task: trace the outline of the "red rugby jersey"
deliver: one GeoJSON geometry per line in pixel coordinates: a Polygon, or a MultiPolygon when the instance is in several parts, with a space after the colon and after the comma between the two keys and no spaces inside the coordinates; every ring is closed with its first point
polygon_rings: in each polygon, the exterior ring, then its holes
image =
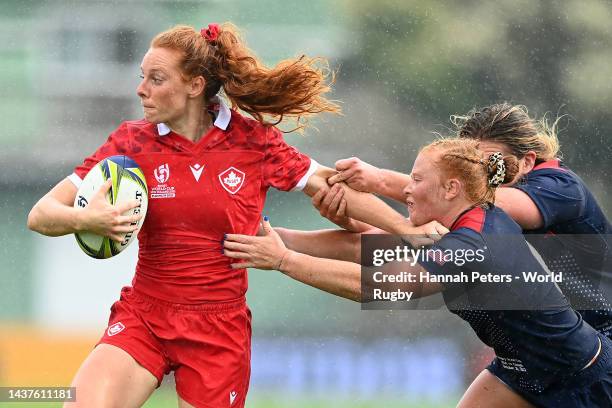
{"type": "Polygon", "coordinates": [[[246,270],[231,270],[230,259],[222,254],[222,241],[224,234],[231,233],[255,235],[268,188],[273,187],[283,191],[303,189],[308,178],[316,169],[316,162],[284,142],[281,131],[273,127],[267,127],[220,104],[214,126],[198,142],[194,143],[173,132],[163,124],[155,125],[144,120],[124,122],[97,151],[76,168],[70,179],[78,186],[91,167],[106,157],[119,154],[128,155],[137,162],[145,175],[149,191],[148,211],[145,222],[139,234],[139,257],[132,284],[135,289],[154,297],[172,302],[191,303],[229,301],[244,296],[248,286],[246,270]]]}

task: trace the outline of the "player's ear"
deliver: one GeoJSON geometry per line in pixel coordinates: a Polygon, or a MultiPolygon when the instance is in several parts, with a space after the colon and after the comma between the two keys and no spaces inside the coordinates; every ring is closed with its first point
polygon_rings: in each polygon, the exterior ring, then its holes
{"type": "Polygon", "coordinates": [[[206,82],[203,76],[197,76],[193,78],[192,78],[189,84],[188,94],[192,98],[200,97],[203,93],[205,88],[206,82]]]}
{"type": "Polygon", "coordinates": [[[537,155],[534,151],[530,151],[525,154],[525,155],[521,161],[520,166],[520,170],[521,174],[525,174],[532,170],[534,168],[537,157],[537,155]]]}
{"type": "Polygon", "coordinates": [[[450,200],[454,198],[459,195],[462,189],[462,186],[461,181],[455,178],[451,178],[447,180],[446,181],[444,185],[444,195],[445,199],[450,200]]]}

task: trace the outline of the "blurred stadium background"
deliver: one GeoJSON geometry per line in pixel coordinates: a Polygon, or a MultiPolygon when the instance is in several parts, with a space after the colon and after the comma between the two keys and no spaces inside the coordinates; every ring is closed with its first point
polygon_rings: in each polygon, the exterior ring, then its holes
{"type": "MultiPolygon", "coordinates": [[[[212,0],[207,1],[69,1],[1,0],[0,5],[0,172],[2,221],[0,225],[0,386],[66,386],[106,325],[110,305],[118,296],[120,287],[130,282],[136,258],[136,245],[113,260],[93,261],[80,252],[72,236],[49,239],[26,230],[26,213],[41,195],[65,176],[123,120],[142,117],[136,93],[140,60],[154,34],[179,22],[203,27],[210,22],[232,21],[244,29],[248,44],[269,64],[300,53],[327,56],[338,75],[333,97],[343,102],[344,117],[322,117],[304,136],[289,134],[285,139],[326,165],[353,155],[380,166],[407,171],[420,145],[434,138],[432,131],[447,133],[451,114],[503,100],[527,105],[535,116],[568,114],[561,122],[561,143],[566,162],[582,175],[610,216],[612,189],[609,182],[612,87],[612,6],[606,0],[528,1],[357,0],[333,1],[212,0]]],[[[386,406],[453,407],[464,388],[492,356],[461,321],[444,311],[361,311],[358,304],[328,296],[271,272],[251,271],[248,299],[254,314],[253,374],[248,407],[386,406]]],[[[327,227],[302,194],[270,192],[266,211],[274,225],[305,229],[327,227]]],[[[149,407],[175,406],[171,376],[145,406],[149,407]]]]}

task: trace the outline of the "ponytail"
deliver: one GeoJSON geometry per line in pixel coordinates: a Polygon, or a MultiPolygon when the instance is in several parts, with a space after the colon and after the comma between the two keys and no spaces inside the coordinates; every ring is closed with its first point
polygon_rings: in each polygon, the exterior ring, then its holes
{"type": "Polygon", "coordinates": [[[323,112],[340,113],[340,107],[325,97],[334,81],[334,74],[329,69],[327,61],[322,58],[310,58],[303,55],[299,57],[282,61],[273,68],[267,68],[244,43],[236,26],[230,23],[224,23],[220,25],[211,25],[199,32],[188,26],[177,26],[156,36],[151,43],[151,47],[165,47],[180,50],[184,56],[182,68],[186,77],[191,78],[201,75],[205,78],[206,84],[203,97],[208,101],[222,89],[233,107],[244,111],[263,124],[276,125],[288,117],[296,118],[298,129],[304,128],[308,117],[323,112]]]}

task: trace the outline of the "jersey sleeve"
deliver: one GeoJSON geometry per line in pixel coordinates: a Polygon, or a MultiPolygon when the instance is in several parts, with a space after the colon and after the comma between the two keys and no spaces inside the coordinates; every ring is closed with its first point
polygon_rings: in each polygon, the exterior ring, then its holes
{"type": "Polygon", "coordinates": [[[318,164],[308,156],[300,152],[294,147],[289,145],[285,142],[281,132],[276,127],[268,127],[266,135],[266,148],[264,156],[263,171],[264,185],[284,191],[300,191],[305,187],[309,177],[316,171],[318,164]]]}
{"type": "Polygon", "coordinates": [[[121,154],[126,154],[128,151],[128,131],[125,123],[111,133],[105,143],[101,145],[98,149],[84,160],[83,163],[75,167],[73,173],[68,178],[78,187],[91,168],[100,161],[110,156],[121,154]]]}
{"type": "Polygon", "coordinates": [[[545,229],[557,224],[578,218],[582,213],[584,208],[586,199],[583,188],[580,184],[570,173],[559,171],[548,171],[540,174],[528,175],[525,182],[512,186],[524,192],[533,200],[542,216],[545,229]]]}

